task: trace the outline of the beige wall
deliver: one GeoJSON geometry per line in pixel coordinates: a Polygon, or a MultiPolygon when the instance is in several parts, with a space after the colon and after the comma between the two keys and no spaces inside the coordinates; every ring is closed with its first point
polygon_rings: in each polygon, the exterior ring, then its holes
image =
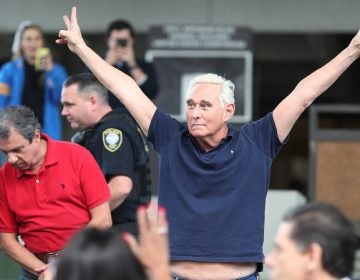
{"type": "Polygon", "coordinates": [[[34,21],[44,27],[45,31],[52,32],[56,31],[63,26],[62,15],[69,12],[72,5],[77,5],[79,9],[79,19],[84,32],[102,32],[110,20],[121,17],[126,18],[133,22],[137,30],[146,31],[151,24],[176,23],[195,23],[236,24],[249,26],[256,31],[267,32],[352,32],[360,27],[360,20],[358,15],[360,10],[360,0],[354,0],[232,0],[101,0],[4,0],[0,0],[0,32],[13,32],[20,21],[27,19],[34,21]]]}

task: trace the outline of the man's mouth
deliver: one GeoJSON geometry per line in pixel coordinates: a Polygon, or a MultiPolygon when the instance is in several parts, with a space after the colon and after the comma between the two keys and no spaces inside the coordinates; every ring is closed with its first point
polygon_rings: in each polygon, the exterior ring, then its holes
{"type": "Polygon", "coordinates": [[[206,125],[202,124],[192,124],[191,126],[193,127],[204,126],[206,125]]]}
{"type": "Polygon", "coordinates": [[[22,170],[25,168],[26,168],[26,164],[23,162],[19,163],[16,163],[15,166],[17,169],[22,170]]]}

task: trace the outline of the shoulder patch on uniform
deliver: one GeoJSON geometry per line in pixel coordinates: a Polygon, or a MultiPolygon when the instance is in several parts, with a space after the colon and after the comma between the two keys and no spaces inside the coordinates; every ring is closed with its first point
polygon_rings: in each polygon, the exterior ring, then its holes
{"type": "Polygon", "coordinates": [[[103,144],[106,149],[111,152],[115,152],[122,144],[123,139],[122,132],[121,130],[114,128],[108,128],[102,132],[102,136],[103,144]]]}

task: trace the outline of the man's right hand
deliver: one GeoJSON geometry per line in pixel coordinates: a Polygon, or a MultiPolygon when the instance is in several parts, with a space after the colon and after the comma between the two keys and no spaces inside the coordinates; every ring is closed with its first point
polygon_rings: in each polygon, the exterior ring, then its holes
{"type": "Polygon", "coordinates": [[[71,16],[70,18],[66,15],[62,16],[65,24],[67,28],[67,30],[60,30],[58,35],[60,39],[57,39],[56,42],[58,44],[67,44],[68,48],[73,52],[76,53],[76,49],[80,47],[81,45],[85,45],[86,47],[86,44],[82,36],[80,28],[77,21],[76,8],[77,7],[73,7],[71,12],[71,16]]]}

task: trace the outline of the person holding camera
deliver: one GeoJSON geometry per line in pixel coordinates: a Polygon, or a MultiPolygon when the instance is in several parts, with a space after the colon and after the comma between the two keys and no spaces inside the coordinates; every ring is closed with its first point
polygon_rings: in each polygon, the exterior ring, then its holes
{"type": "Polygon", "coordinates": [[[62,85],[67,76],[65,68],[61,65],[54,62],[50,50],[44,47],[45,43],[44,35],[42,29],[29,21],[25,21],[20,23],[15,34],[12,47],[13,59],[3,65],[0,71],[0,108],[4,108],[11,105],[24,105],[32,109],[40,122],[45,133],[55,140],[60,140],[62,137],[62,127],[60,111],[60,101],[62,85]]]}
{"type": "MultiPolygon", "coordinates": [[[[156,97],[158,90],[158,84],[156,72],[152,64],[136,57],[134,49],[135,39],[135,31],[131,24],[124,20],[115,20],[109,24],[106,34],[106,38],[108,49],[105,56],[105,60],[112,65],[133,78],[147,96],[148,98],[153,99],[156,97]]],[[[114,109],[122,105],[118,99],[111,93],[109,96],[109,100],[110,106],[114,109]]]]}

